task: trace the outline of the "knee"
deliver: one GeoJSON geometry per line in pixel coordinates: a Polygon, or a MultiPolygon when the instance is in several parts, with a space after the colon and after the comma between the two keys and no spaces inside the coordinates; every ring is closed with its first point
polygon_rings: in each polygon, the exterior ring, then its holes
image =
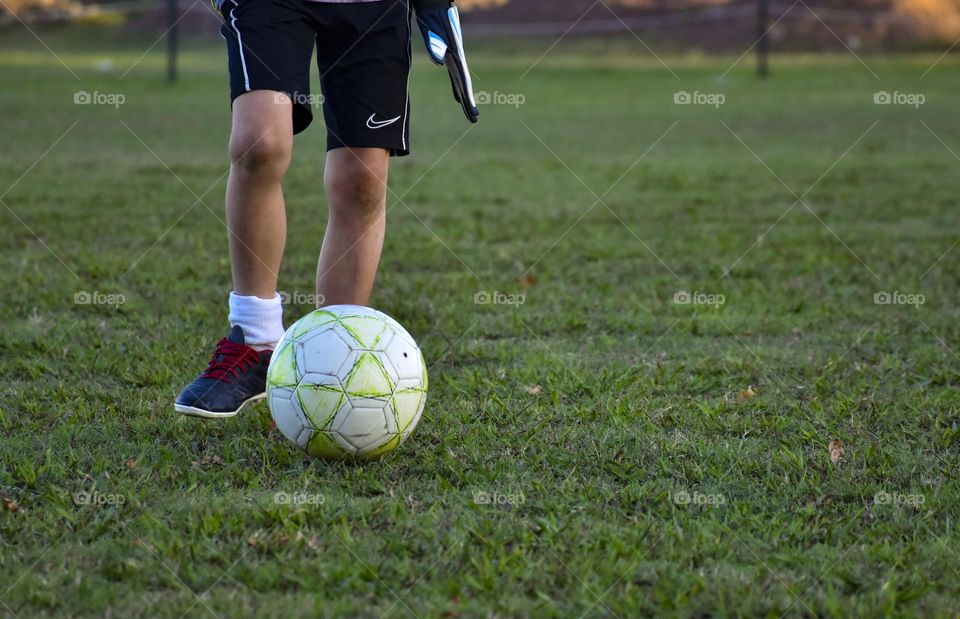
{"type": "Polygon", "coordinates": [[[287,135],[284,131],[271,128],[246,128],[235,132],[231,135],[230,146],[230,156],[232,165],[247,173],[269,177],[282,177],[290,163],[293,139],[292,134],[287,135]]]}
{"type": "Polygon", "coordinates": [[[386,179],[387,173],[384,165],[377,161],[367,161],[359,157],[340,162],[335,166],[327,168],[325,172],[325,183],[328,194],[331,216],[361,223],[369,222],[382,216],[385,206],[386,179]]]}

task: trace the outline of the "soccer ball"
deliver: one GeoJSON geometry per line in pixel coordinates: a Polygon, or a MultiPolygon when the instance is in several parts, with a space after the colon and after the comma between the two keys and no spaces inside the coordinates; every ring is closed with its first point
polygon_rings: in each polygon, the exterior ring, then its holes
{"type": "Polygon", "coordinates": [[[408,332],[389,316],[370,308],[350,305],[337,305],[318,309],[299,320],[286,331],[274,351],[267,373],[267,398],[272,417],[282,434],[310,455],[330,459],[372,459],[395,449],[413,432],[423,411],[427,393],[427,372],[420,349],[408,332]]]}

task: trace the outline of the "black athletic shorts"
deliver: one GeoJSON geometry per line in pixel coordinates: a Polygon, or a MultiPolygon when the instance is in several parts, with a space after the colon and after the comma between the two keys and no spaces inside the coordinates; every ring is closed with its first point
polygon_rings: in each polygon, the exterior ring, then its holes
{"type": "Polygon", "coordinates": [[[385,0],[355,3],[324,3],[305,0],[224,0],[220,7],[224,20],[220,33],[227,40],[231,101],[251,90],[272,90],[285,93],[293,100],[293,132],[300,133],[312,122],[314,105],[320,99],[310,94],[310,67],[313,50],[317,51],[328,150],[340,147],[376,147],[388,149],[392,155],[408,155],[409,109],[408,77],[411,63],[411,14],[408,0],[385,0]]]}

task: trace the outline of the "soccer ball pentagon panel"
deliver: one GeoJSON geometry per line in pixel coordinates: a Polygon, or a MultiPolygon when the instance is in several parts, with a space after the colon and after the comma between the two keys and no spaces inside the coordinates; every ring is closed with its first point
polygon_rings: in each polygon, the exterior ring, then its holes
{"type": "Polygon", "coordinates": [[[423,411],[427,393],[427,373],[420,349],[408,332],[392,318],[371,308],[349,305],[323,307],[300,319],[287,330],[273,353],[267,376],[267,398],[272,417],[281,433],[312,456],[331,459],[357,458],[368,459],[380,456],[398,447],[413,432],[423,411]]]}

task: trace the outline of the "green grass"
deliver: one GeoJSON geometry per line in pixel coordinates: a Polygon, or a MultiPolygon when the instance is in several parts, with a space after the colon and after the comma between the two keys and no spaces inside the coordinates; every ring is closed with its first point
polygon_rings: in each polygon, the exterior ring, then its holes
{"type": "MultiPolygon", "coordinates": [[[[863,58],[798,56],[775,59],[773,78],[759,83],[746,60],[720,79],[737,58],[667,57],[669,71],[631,40],[610,47],[565,41],[528,71],[551,42],[473,45],[478,91],[523,94],[520,107],[487,105],[470,133],[441,72],[418,60],[414,77],[413,156],[393,162],[387,244],[372,305],[398,318],[421,343],[430,369],[431,393],[422,423],[410,441],[383,461],[361,465],[309,461],[272,430],[265,405],[223,424],[177,419],[170,402],[224,332],[229,276],[222,211],[229,121],[221,46],[190,46],[178,85],[165,85],[160,47],[127,72],[148,45],[44,30],[38,33],[77,78],[28,34],[0,38],[0,110],[4,119],[0,155],[0,325],[0,616],[622,616],[955,616],[960,612],[958,446],[958,173],[957,58],[929,55],[863,58]],[[878,90],[924,93],[920,109],[872,104],[878,90]],[[120,108],[72,105],[77,90],[126,95],[120,108]],[[673,105],[679,90],[726,95],[720,108],[673,105]],[[873,303],[879,290],[925,295],[918,307],[873,303]],[[719,306],[674,304],[680,290],[724,296],[719,306]],[[525,296],[516,306],[474,303],[480,291],[525,296]],[[77,304],[81,291],[123,295],[122,305],[77,304]],[[312,494],[311,504],[277,505],[277,492],[312,494]],[[844,442],[843,461],[830,462],[829,441],[844,442]],[[84,506],[82,492],[113,504],[84,506]]],[[[319,122],[299,138],[286,187],[290,233],[280,288],[309,295],[326,214],[320,185],[325,133],[319,122]]],[[[311,309],[289,306],[288,324],[311,309]]]]}

